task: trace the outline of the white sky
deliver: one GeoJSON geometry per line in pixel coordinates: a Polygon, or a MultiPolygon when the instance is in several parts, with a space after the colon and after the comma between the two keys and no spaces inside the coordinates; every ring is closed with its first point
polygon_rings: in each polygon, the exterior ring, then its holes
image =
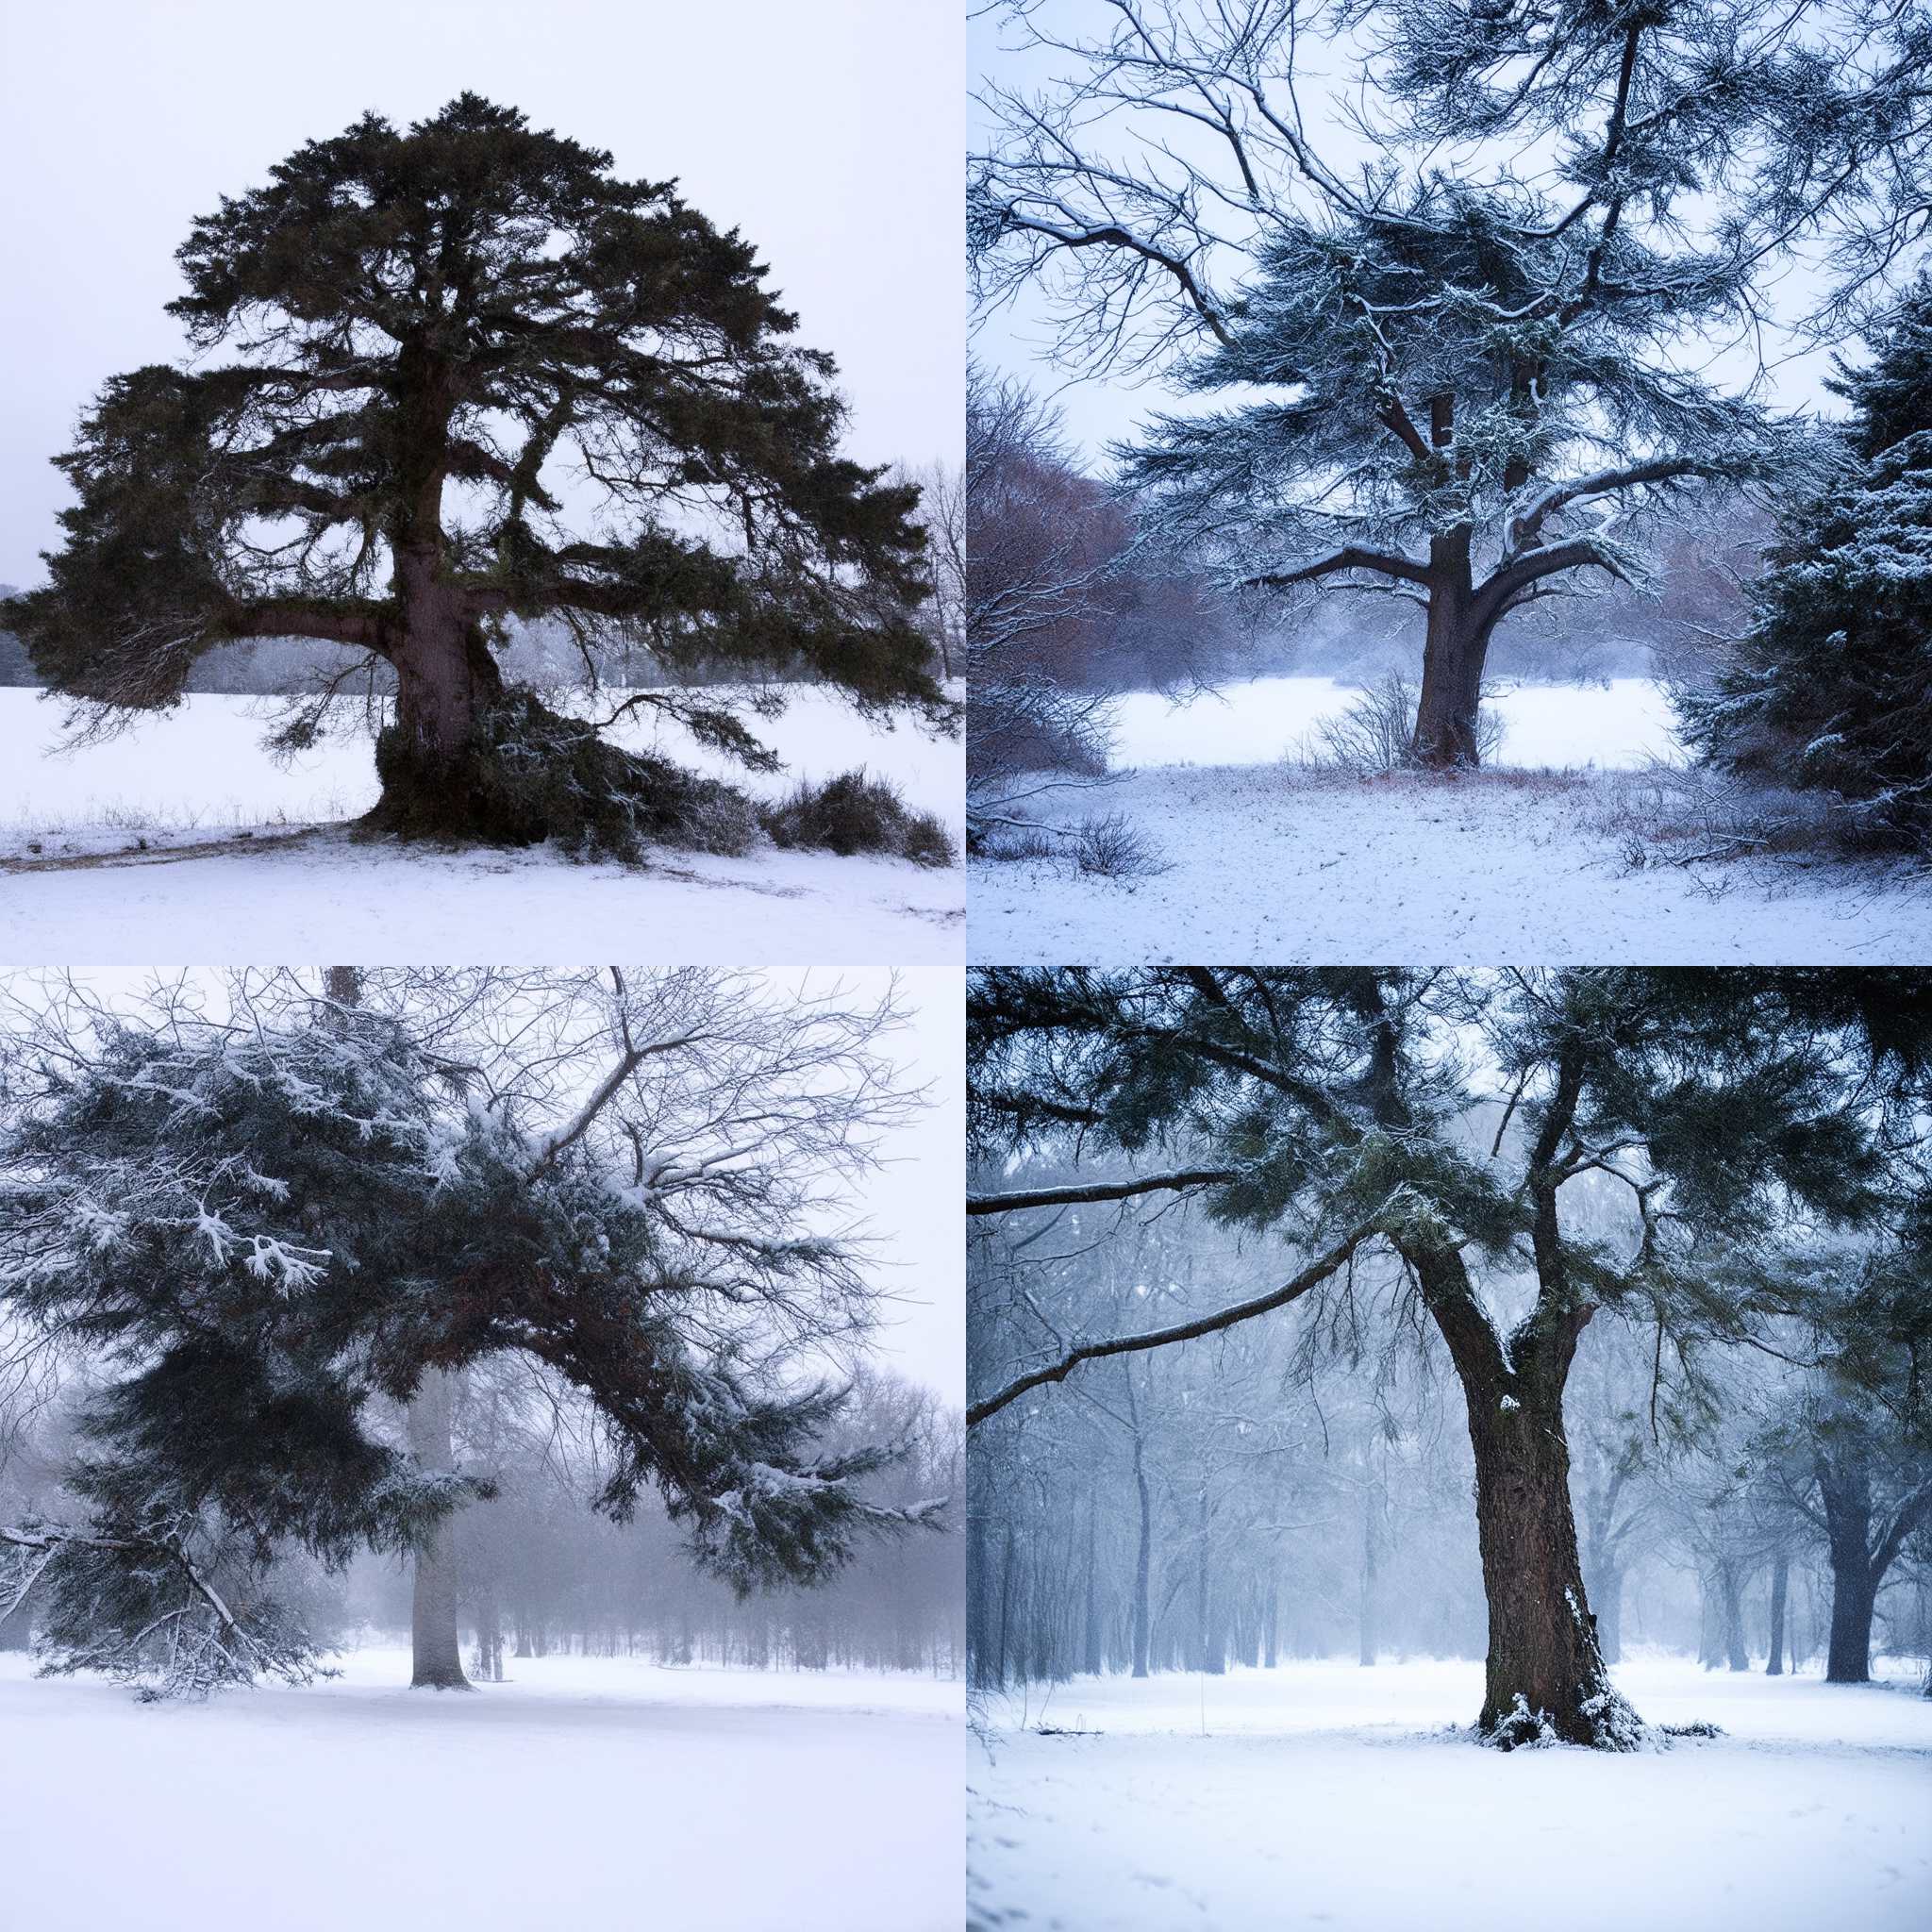
{"type": "Polygon", "coordinates": [[[308,140],[335,135],[371,108],[404,125],[469,89],[523,109],[536,125],[611,152],[621,175],[679,179],[683,195],[721,227],[741,227],[800,320],[799,341],[833,352],[853,413],[851,451],[864,462],[957,460],[961,439],[964,324],[961,298],[962,25],[948,0],[335,0],[315,9],[224,0],[0,0],[0,227],[8,243],[0,318],[0,583],[37,583],[67,486],[46,459],[70,445],[74,423],[108,375],[149,362],[177,360],[184,345],[163,305],[182,291],[174,257],[195,217],[266,179],[268,168],[308,140]]]}

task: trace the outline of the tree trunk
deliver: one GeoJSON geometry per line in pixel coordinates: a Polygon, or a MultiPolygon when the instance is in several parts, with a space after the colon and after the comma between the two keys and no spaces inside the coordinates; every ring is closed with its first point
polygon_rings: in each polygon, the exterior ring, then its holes
{"type": "Polygon", "coordinates": [[[1361,1491],[1362,1512],[1358,1602],[1358,1661],[1361,1666],[1374,1666],[1378,1659],[1376,1614],[1377,1545],[1374,1485],[1366,1479],[1368,1459],[1364,1457],[1364,1481],[1361,1491]]]}
{"type": "Polygon", "coordinates": [[[30,1612],[27,1603],[24,1600],[4,1616],[0,1616],[0,1652],[25,1652],[30,1649],[30,1612]]]}
{"type": "Polygon", "coordinates": [[[1264,1639],[1263,1668],[1273,1670],[1278,1668],[1278,1632],[1279,1613],[1278,1563],[1270,1567],[1264,1608],[1264,1639]]]}
{"type": "Polygon", "coordinates": [[[1870,1476],[1864,1462],[1855,1446],[1845,1450],[1835,1463],[1820,1457],[1816,1472],[1825,1518],[1832,1575],[1832,1591],[1825,1681],[1837,1683],[1869,1682],[1871,1633],[1878,1581],[1872,1560],[1870,1476]]]}
{"type": "Polygon", "coordinates": [[[1621,1661],[1621,1618],[1624,1572],[1621,1565],[1605,1562],[1591,1585],[1591,1601],[1595,1608],[1599,1651],[1607,1666],[1621,1661]]]}
{"type": "Polygon", "coordinates": [[[1101,1631],[1097,1591],[1097,1485],[1090,1488],[1086,1545],[1085,1584],[1081,1668],[1086,1674],[1096,1674],[1103,1669],[1101,1631]]]}
{"type": "Polygon", "coordinates": [[[1786,1638],[1786,1617],[1789,1588],[1789,1554],[1781,1546],[1774,1555],[1771,1592],[1769,1629],[1769,1652],[1766,1675],[1783,1674],[1784,1671],[1783,1655],[1786,1638]]]}
{"type": "Polygon", "coordinates": [[[1221,1671],[1222,1661],[1218,1647],[1213,1643],[1210,1626],[1210,1577],[1208,1557],[1210,1535],[1210,1504],[1208,1488],[1204,1482],[1199,1498],[1199,1546],[1196,1566],[1195,1668],[1203,1673],[1221,1671]]]}
{"type": "Polygon", "coordinates": [[[1132,1675],[1143,1679],[1149,1674],[1151,1535],[1151,1503],[1136,1414],[1136,1432],[1133,1439],[1133,1471],[1137,1487],[1139,1522],[1132,1622],[1132,1675]]]}
{"type": "Polygon", "coordinates": [[[1831,1683],[1863,1683],[1869,1681],[1871,1639],[1876,1591],[1867,1565],[1840,1561],[1834,1551],[1831,1611],[1825,1677],[1831,1683]]]}
{"type": "Polygon", "coordinates": [[[1432,540],[1427,590],[1428,602],[1423,673],[1411,748],[1414,763],[1428,769],[1477,768],[1477,722],[1487,649],[1496,620],[1474,593],[1472,582],[1469,532],[1466,528],[1432,540]]]}
{"type": "Polygon", "coordinates": [[[1469,1420],[1475,1462],[1477,1521],[1490,1623],[1485,1699],[1478,1728],[1502,1745],[1531,1741],[1543,1724],[1565,1742],[1628,1749],[1635,1723],[1609,1683],[1588,1603],[1576,1545],[1560,1392],[1541,1392],[1535,1377],[1510,1377],[1514,1392],[1471,1391],[1469,1420]]]}
{"type": "Polygon", "coordinates": [[[1749,1659],[1743,1633],[1741,1607],[1742,1591],[1740,1575],[1735,1563],[1725,1562],[1719,1568],[1724,1651],[1727,1667],[1734,1672],[1748,1672],[1749,1659]]]}
{"type": "MultiPolygon", "coordinates": [[[[415,1550],[412,1612],[412,1688],[470,1689],[461,1664],[457,1620],[458,1580],[452,1521],[446,1516],[418,1541],[415,1550]]],[[[451,1432],[453,1377],[445,1370],[426,1369],[408,1410],[408,1440],[419,1467],[429,1473],[447,1474],[455,1469],[451,1432]]]]}

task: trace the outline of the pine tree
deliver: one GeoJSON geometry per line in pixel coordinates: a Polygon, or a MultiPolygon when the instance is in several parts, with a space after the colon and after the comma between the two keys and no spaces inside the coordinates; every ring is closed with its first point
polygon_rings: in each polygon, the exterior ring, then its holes
{"type": "Polygon", "coordinates": [[[1932,840],[1932,278],[1922,277],[1872,343],[1868,366],[1840,368],[1831,387],[1854,408],[1843,436],[1856,468],[1830,489],[1802,496],[1790,508],[1755,594],[1752,625],[1721,660],[1710,684],[1676,695],[1687,739],[1716,767],[1842,797],[1854,834],[1872,840],[1923,845],[1932,840]]]}
{"type": "MultiPolygon", "coordinates": [[[[829,1179],[854,1163],[901,1102],[869,1049],[875,1021],[828,1003],[789,1016],[720,974],[670,974],[616,997],[617,1057],[561,1124],[535,1117],[524,1072],[485,1094],[471,1057],[425,1037],[423,1016],[310,998],[220,1024],[173,1009],[152,1026],[101,1018],[95,1041],[71,1041],[0,1137],[0,1305],[13,1319],[94,1344],[124,1370],[86,1409],[90,1449],[67,1483],[92,1509],[85,1524],[21,1524],[8,1539],[50,1607],[42,1624],[58,1667],[107,1667],[175,1690],[311,1670],[317,1642],[275,1584],[285,1551],[337,1566],[360,1548],[436,1550],[452,1512],[488,1489],[421,1420],[455,1370],[511,1351],[592,1403],[610,1449],[597,1507],[621,1523],[655,1487],[701,1563],[742,1591],[827,1577],[859,1539],[933,1521],[937,1505],[881,1506],[861,1491],[894,1446],[824,1447],[847,1391],[804,1375],[803,1353],[863,1335],[873,1299],[858,1248],[814,1228],[829,1179]],[[408,1431],[384,1425],[389,1404],[409,1407],[408,1431]]],[[[457,999],[529,1037],[533,989],[471,974],[457,999]]],[[[450,1606],[428,1605],[452,1642],[450,1606]]],[[[555,1072],[555,1041],[532,1061],[555,1072]]]]}
{"type": "Polygon", "coordinates": [[[968,1212],[1007,1214],[1154,1194],[1195,1196],[1218,1221],[1285,1235],[1304,1266],[1243,1300],[1167,1326],[1078,1341],[968,1404],[971,1426],[1101,1357],[1175,1346],[1392,1274],[1400,1304],[1431,1324],[1462,1386],[1474,1465],[1476,1518],[1491,1630],[1480,1734],[1503,1747],[1550,1738],[1617,1750],[1637,1742],[1638,1722],[1609,1681],[1590,1604],[1574,1516],[1563,1397],[1584,1328],[1597,1317],[1642,1324],[1691,1365],[1700,1351],[1804,1308],[1811,1286],[1807,1229],[1837,1226],[1895,1241],[1916,1197],[1910,1128],[1932,1093],[1932,974],[1890,972],[1586,969],[1536,973],[1187,968],[1118,972],[989,970],[975,976],[968,1017],[973,1131],[988,1158],[1068,1142],[1129,1158],[1135,1178],[979,1196],[968,1212]],[[1612,1239],[1577,1214],[1569,1183],[1602,1174],[1627,1194],[1627,1224],[1612,1239]],[[1527,1268],[1535,1292],[1519,1317],[1500,1289],[1527,1268]]]}
{"type": "MultiPolygon", "coordinates": [[[[801,347],[747,241],[716,229],[666,182],[618,180],[607,154],[529,125],[524,114],[468,93],[403,133],[375,114],[289,157],[258,187],[197,222],[178,256],[189,291],[170,305],[196,353],[188,368],[153,364],[109,381],[59,464],[78,492],[45,587],[9,602],[6,613],[50,685],[116,716],[175,703],[198,657],[226,640],[290,636],[345,644],[393,673],[395,710],[375,749],[383,793],[369,825],[400,833],[529,844],[546,838],[631,857],[644,840],[736,846],[751,837],[751,813],[735,792],[607,741],[591,717],[562,717],[502,677],[494,652],[509,621],[555,618],[570,628],[587,668],[652,662],[675,678],[707,664],[819,676],[868,711],[908,707],[944,719],[917,611],[926,591],[917,493],[838,455],[842,416],[829,357],[801,347]],[[559,493],[573,456],[603,502],[596,517],[559,493]]],[[[622,698],[601,724],[633,712],[673,720],[758,770],[776,763],[727,702],[666,688],[622,698]]],[[[297,715],[283,742],[304,743],[321,727],[319,705],[297,715]]]]}
{"type": "Polygon", "coordinates": [[[983,299],[1041,291],[1059,325],[1057,353],[1085,374],[1154,371],[1216,408],[1156,417],[1120,454],[1168,538],[1207,558],[1228,583],[1266,596],[1304,585],[1396,595],[1424,605],[1427,627],[1410,756],[1424,766],[1474,765],[1481,677],[1495,626],[1533,599],[1647,572],[1642,525],[1702,481],[1756,486],[1807,460],[1806,440],[1741,386],[1712,379],[1682,347],[1774,322],[1770,277],[1800,243],[1832,250],[1846,291],[1880,278],[1919,232],[1932,146],[1919,82],[1932,32],[1920,8],[1874,13],[1855,0],[1661,0],[1639,8],[1534,0],[1397,0],[1321,9],[1284,0],[1229,8],[1186,0],[1108,0],[1095,30],[1054,25],[1067,11],[1011,0],[1005,9],[1043,84],[991,89],[996,142],[974,161],[968,226],[983,299]]]}

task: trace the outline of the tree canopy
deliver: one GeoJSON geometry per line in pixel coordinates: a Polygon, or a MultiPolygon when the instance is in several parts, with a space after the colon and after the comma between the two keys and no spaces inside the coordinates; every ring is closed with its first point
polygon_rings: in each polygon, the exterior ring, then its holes
{"type": "Polygon", "coordinates": [[[372,112],[339,136],[304,144],[257,187],[197,221],[177,257],[189,287],[171,306],[193,351],[186,366],[151,365],[109,380],[59,462],[77,492],[45,586],[10,602],[8,616],[52,686],[113,713],[174,703],[196,658],[225,640],[297,635],[349,645],[393,669],[397,712],[379,759],[391,825],[541,838],[566,811],[558,797],[508,799],[520,754],[552,769],[579,757],[578,786],[633,799],[645,835],[675,830],[647,808],[672,779],[583,740],[626,712],[658,713],[758,767],[774,764],[727,696],[674,688],[700,667],[824,678],[870,711],[908,706],[933,721],[948,716],[917,615],[928,585],[917,491],[840,455],[844,414],[830,357],[802,346],[749,242],[714,226],[667,182],[616,178],[609,154],[530,126],[523,113],[467,93],[404,131],[372,112]],[[544,618],[570,627],[590,684],[650,661],[664,687],[620,697],[605,719],[557,721],[507,699],[491,647],[508,621],[544,618]]]}

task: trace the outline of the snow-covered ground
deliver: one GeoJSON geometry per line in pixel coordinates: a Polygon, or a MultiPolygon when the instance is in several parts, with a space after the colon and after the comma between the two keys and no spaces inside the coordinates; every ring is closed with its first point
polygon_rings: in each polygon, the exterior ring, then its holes
{"type": "Polygon", "coordinates": [[[1672,864],[1623,825],[1650,812],[1650,781],[1641,773],[1547,775],[1498,769],[1466,776],[1363,779],[1280,763],[1147,769],[1095,790],[1047,793],[1032,807],[1041,819],[1070,827],[1087,814],[1123,814],[1166,869],[1143,877],[1086,875],[1062,857],[970,866],[970,958],[987,964],[1115,960],[1354,963],[1372,958],[1460,964],[1520,960],[1557,963],[1917,963],[1932,957],[1932,885],[1922,876],[1791,858],[1672,864]]]}
{"type": "MultiPolygon", "coordinates": [[[[1114,762],[1123,767],[1258,764],[1300,755],[1320,721],[1338,715],[1360,695],[1359,688],[1325,677],[1284,676],[1257,679],[1174,703],[1157,693],[1138,692],[1122,697],[1114,710],[1114,762]]],[[[1499,761],[1520,768],[1636,767],[1657,758],[1680,758],[1671,708],[1659,686],[1648,679],[1623,678],[1599,686],[1509,684],[1500,686],[1491,703],[1505,729],[1499,761]]]]}
{"type": "Polygon", "coordinates": [[[139,1707],[125,1688],[90,1680],[34,1681],[23,1657],[0,1655],[0,1924],[44,1932],[262,1926],[281,1931],[539,1932],[538,1928],[660,1926],[685,1932],[956,1932],[961,1913],[962,1707],[958,1685],[921,1677],[660,1669],[627,1659],[547,1658],[508,1663],[516,1680],[466,1695],[409,1691],[406,1651],[351,1652],[337,1681],[223,1695],[205,1706],[139,1707]]]}
{"type": "MultiPolygon", "coordinates": [[[[740,858],[664,852],[644,871],[565,862],[550,852],[458,852],[352,843],[340,825],[373,803],[377,789],[367,739],[335,741],[282,768],[264,754],[261,701],[204,693],[109,743],[53,757],[61,711],[28,690],[0,689],[0,965],[84,959],[96,965],[208,958],[307,959],[348,954],[362,962],[534,962],[615,952],[644,960],[683,963],[947,963],[962,957],[964,887],[959,870],[924,870],[905,861],[762,850],[740,858]]],[[[962,829],[961,747],[907,725],[875,727],[821,691],[797,690],[784,717],[757,726],[788,762],[783,775],[750,779],[667,730],[660,741],[644,726],[629,738],[768,792],[860,765],[893,781],[912,804],[962,829]]]]}
{"type": "Polygon", "coordinates": [[[1624,1757],[1563,1748],[1496,1754],[1448,1734],[1470,1722],[1482,1700],[1479,1663],[1296,1663],[1222,1677],[1079,1678],[1042,1701],[998,1700],[988,1749],[974,1749],[969,1773],[968,1924],[1091,1932],[1234,1932],[1307,1924],[1357,1932],[1560,1924],[1577,1932],[1630,1932],[1637,1927],[1806,1932],[1827,1926],[1902,1932],[1932,1922],[1932,1707],[1906,1679],[1867,1687],[1704,1672],[1684,1659],[1632,1661],[1615,1674],[1643,1719],[1657,1724],[1710,1720],[1726,1735],[1624,1757]],[[1025,1727],[1044,1723],[1100,1734],[1046,1737],[1025,1727]]]}

